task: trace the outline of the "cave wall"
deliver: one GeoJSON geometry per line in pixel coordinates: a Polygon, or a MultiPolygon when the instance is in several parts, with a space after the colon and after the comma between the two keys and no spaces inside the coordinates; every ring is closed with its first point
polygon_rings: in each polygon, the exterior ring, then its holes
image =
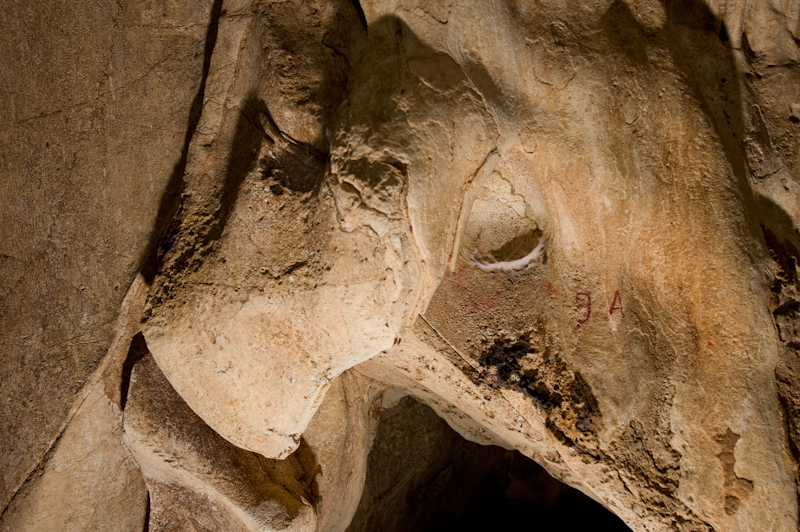
{"type": "Polygon", "coordinates": [[[155,244],[157,219],[172,216],[159,210],[173,174],[182,172],[187,137],[201,109],[204,56],[212,5],[208,2],[153,2],[134,4],[111,2],[6,2],[0,21],[0,48],[3,94],[0,112],[2,123],[0,169],[3,204],[0,297],[2,362],[0,373],[1,464],[0,501],[4,509],[30,473],[43,465],[45,457],[89,393],[92,378],[114,341],[117,319],[124,296],[155,244]]]}
{"type": "Polygon", "coordinates": [[[159,2],[11,2],[0,17],[2,228],[0,235],[0,334],[2,527],[9,530],[95,529],[114,522],[118,529],[186,529],[186,514],[200,515],[191,526],[251,529],[344,530],[357,511],[386,390],[399,389],[421,398],[468,441],[516,450],[621,517],[632,530],[793,530],[797,528],[798,366],[796,346],[800,105],[800,10],[796,2],[699,0],[437,2],[363,0],[159,2]],[[159,393],[168,398],[161,413],[141,409],[159,393]],[[209,444],[231,455],[225,464],[207,460],[209,444]]]}

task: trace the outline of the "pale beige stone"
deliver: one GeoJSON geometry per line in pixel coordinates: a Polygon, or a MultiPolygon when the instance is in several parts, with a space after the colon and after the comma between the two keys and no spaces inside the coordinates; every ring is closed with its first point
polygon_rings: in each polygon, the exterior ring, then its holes
{"type": "Polygon", "coordinates": [[[238,530],[313,530],[315,517],[309,503],[313,499],[312,470],[304,473],[312,464],[295,458],[281,462],[262,462],[263,458],[252,452],[235,447],[216,434],[192,412],[170,386],[150,356],[146,356],[133,367],[130,391],[124,417],[125,441],[141,469],[151,494],[149,524],[150,531],[181,530],[193,526],[201,529],[238,530]]]}
{"type": "Polygon", "coordinates": [[[215,433],[192,412],[163,376],[151,356],[147,355],[134,366],[125,414],[125,440],[141,467],[151,494],[149,530],[183,530],[189,528],[231,530],[344,530],[358,507],[366,472],[367,455],[376,429],[382,387],[355,372],[346,372],[335,381],[296,451],[284,460],[273,460],[234,446],[215,433]]]}
{"type": "Polygon", "coordinates": [[[137,364],[125,413],[126,439],[149,482],[153,528],[343,530],[358,507],[378,405],[394,406],[405,393],[421,398],[467,440],[518,450],[620,516],[634,531],[797,530],[800,369],[797,346],[800,132],[794,108],[800,100],[798,7],[788,1],[508,1],[503,3],[401,0],[278,2],[224,1],[207,76],[202,116],[188,149],[181,202],[159,252],[142,331],[153,356],[137,364]]]}
{"type": "Polygon", "coordinates": [[[304,438],[319,464],[317,483],[319,498],[315,506],[317,525],[315,530],[322,532],[345,530],[351,521],[359,505],[367,472],[367,459],[377,427],[379,415],[383,404],[384,386],[364,377],[354,370],[349,370],[333,381],[324,401],[310,423],[304,434],[304,438]]]}

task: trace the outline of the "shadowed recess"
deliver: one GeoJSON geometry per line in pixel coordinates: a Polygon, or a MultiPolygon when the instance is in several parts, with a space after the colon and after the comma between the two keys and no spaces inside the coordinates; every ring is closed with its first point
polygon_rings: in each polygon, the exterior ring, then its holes
{"type": "Polygon", "coordinates": [[[347,532],[381,531],[385,532],[491,530],[624,531],[630,530],[620,519],[580,492],[556,480],[534,462],[516,451],[509,451],[496,446],[483,446],[465,440],[429,407],[410,397],[405,397],[395,407],[382,411],[377,435],[369,455],[364,494],[347,532]]]}

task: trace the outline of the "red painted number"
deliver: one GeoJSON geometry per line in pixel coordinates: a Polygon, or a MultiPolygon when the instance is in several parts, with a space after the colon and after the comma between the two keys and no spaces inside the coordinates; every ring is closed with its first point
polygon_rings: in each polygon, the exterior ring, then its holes
{"type": "Polygon", "coordinates": [[[586,323],[589,319],[591,315],[591,296],[590,292],[581,292],[576,294],[575,299],[575,303],[578,309],[579,308],[585,309],[585,314],[583,318],[576,321],[579,324],[586,323]]]}
{"type": "MultiPolygon", "coordinates": [[[[575,304],[578,309],[583,309],[585,313],[582,318],[578,319],[577,321],[578,325],[586,323],[590,319],[592,307],[591,300],[591,292],[580,292],[575,294],[575,304]]],[[[611,305],[608,312],[608,316],[603,318],[606,320],[616,312],[614,311],[619,311],[620,319],[624,319],[624,312],[622,306],[622,299],[619,290],[616,290],[611,305]]]]}

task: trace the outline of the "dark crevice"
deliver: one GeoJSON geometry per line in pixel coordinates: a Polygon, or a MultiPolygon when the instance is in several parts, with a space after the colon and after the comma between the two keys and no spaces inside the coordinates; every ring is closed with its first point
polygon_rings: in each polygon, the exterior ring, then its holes
{"type": "Polygon", "coordinates": [[[130,385],[130,381],[133,369],[136,363],[149,353],[147,347],[143,334],[139,332],[132,339],[128,354],[124,362],[122,367],[120,387],[120,409],[124,411],[126,404],[130,385]]]}
{"type": "Polygon", "coordinates": [[[728,34],[726,26],[724,22],[722,22],[721,25],[718,35],[721,42],[725,43],[729,41],[729,34],[728,34]]]}
{"type": "Polygon", "coordinates": [[[359,0],[352,0],[352,4],[361,23],[364,29],[366,30],[368,29],[368,25],[365,14],[359,0]]]}
{"type": "MultiPolygon", "coordinates": [[[[782,414],[784,422],[784,425],[788,427],[792,425],[794,421],[794,412],[788,398],[783,394],[778,393],[778,396],[781,407],[782,414]]],[[[798,447],[798,443],[790,434],[787,438],[789,448],[792,456],[796,463],[800,463],[800,450],[798,447]]],[[[780,381],[780,377],[776,378],[780,381]]]]}
{"type": "MultiPolygon", "coordinates": [[[[800,309],[800,302],[792,300],[790,300],[783,303],[774,310],[772,315],[776,316],[794,313],[797,313],[800,309]]],[[[777,289],[781,288],[778,285],[777,289]]]]}
{"type": "Polygon", "coordinates": [[[148,488],[144,519],[143,528],[143,532],[149,532],[149,527],[151,508],[151,496],[148,488]]]}
{"type": "Polygon", "coordinates": [[[206,35],[201,78],[198,90],[191,104],[186,132],[180,157],[173,170],[161,199],[153,230],[143,256],[141,271],[147,283],[151,285],[159,265],[159,249],[164,247],[162,243],[180,208],[182,194],[185,188],[184,178],[191,139],[194,135],[201,117],[205,91],[212,55],[217,39],[220,18],[222,13],[222,0],[214,0],[211,10],[209,26],[206,35]]]}

